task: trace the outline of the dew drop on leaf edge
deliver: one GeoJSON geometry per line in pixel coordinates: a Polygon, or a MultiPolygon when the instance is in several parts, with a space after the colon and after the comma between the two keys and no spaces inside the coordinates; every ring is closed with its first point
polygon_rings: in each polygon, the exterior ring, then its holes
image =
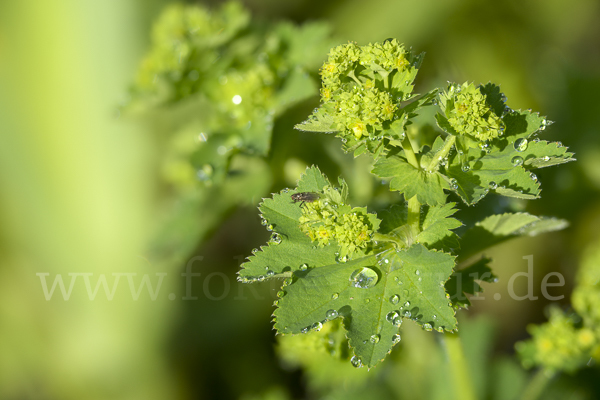
{"type": "Polygon", "coordinates": [[[339,314],[338,314],[337,310],[331,309],[326,312],[326,318],[330,320],[335,319],[337,318],[339,314]]]}
{"type": "Polygon", "coordinates": [[[355,355],[350,359],[351,364],[356,368],[359,368],[363,367],[362,360],[361,362],[361,358],[355,355]]]}

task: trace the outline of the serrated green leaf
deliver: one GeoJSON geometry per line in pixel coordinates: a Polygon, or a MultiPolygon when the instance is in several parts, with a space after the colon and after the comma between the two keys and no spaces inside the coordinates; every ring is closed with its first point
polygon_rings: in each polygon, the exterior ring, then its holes
{"type": "Polygon", "coordinates": [[[313,114],[305,121],[301,123],[294,126],[294,130],[295,129],[306,132],[327,133],[335,133],[339,131],[337,124],[334,119],[334,118],[324,106],[321,106],[313,112],[313,114]]]}
{"type": "Polygon", "coordinates": [[[424,244],[429,248],[434,248],[450,252],[454,250],[458,250],[459,245],[458,236],[452,230],[464,225],[459,220],[450,217],[457,211],[454,207],[456,203],[448,203],[444,205],[426,208],[422,221],[422,230],[417,237],[417,241],[424,244]]]}
{"type": "Polygon", "coordinates": [[[317,251],[313,250],[314,245],[308,237],[300,230],[298,220],[302,213],[299,203],[292,202],[291,195],[298,192],[319,192],[326,186],[330,184],[317,168],[313,166],[307,169],[299,181],[297,191],[284,190],[279,194],[275,194],[272,199],[264,199],[259,208],[266,223],[278,236],[278,240],[272,241],[248,258],[249,261],[243,264],[239,277],[253,280],[261,277],[265,278],[286,272],[298,270],[304,264],[312,268],[330,264],[335,262],[335,257],[338,247],[334,245],[327,246],[317,251]]]}
{"type": "Polygon", "coordinates": [[[500,87],[490,82],[485,85],[480,85],[479,88],[480,92],[486,96],[486,103],[493,111],[497,116],[502,116],[505,108],[505,99],[504,95],[500,91],[500,87]]]}
{"type": "Polygon", "coordinates": [[[506,128],[502,138],[508,139],[508,143],[512,143],[520,138],[528,138],[537,131],[545,129],[547,118],[529,110],[514,110],[506,114],[503,118],[502,118],[506,128]]]}
{"type": "Polygon", "coordinates": [[[437,172],[429,173],[411,166],[402,156],[393,155],[378,159],[372,170],[372,173],[382,178],[391,178],[390,185],[390,189],[402,192],[405,198],[409,199],[416,195],[420,203],[431,205],[445,204],[446,196],[443,189],[449,189],[449,186],[445,179],[437,172]]]}
{"type": "Polygon", "coordinates": [[[532,141],[528,143],[527,149],[524,152],[524,165],[529,168],[541,168],[561,164],[576,160],[572,158],[573,153],[567,151],[567,148],[558,142],[536,141],[532,141]]]}
{"type": "Polygon", "coordinates": [[[473,295],[477,293],[483,292],[483,290],[476,280],[491,283],[495,282],[498,278],[493,274],[489,265],[491,258],[483,257],[468,267],[454,272],[449,280],[446,282],[445,287],[455,308],[467,308],[471,305],[470,301],[465,294],[473,295]]]}
{"type": "Polygon", "coordinates": [[[294,282],[284,288],[286,294],[278,301],[278,308],[275,312],[275,328],[281,333],[298,333],[310,331],[326,321],[331,309],[343,318],[350,345],[365,366],[371,367],[383,359],[391,350],[394,343],[393,336],[398,334],[400,317],[411,318],[426,329],[451,330],[456,329],[456,320],[443,286],[452,272],[454,258],[447,254],[429,250],[417,243],[408,249],[399,251],[387,250],[376,256],[369,256],[341,264],[335,264],[298,273],[294,282]],[[370,271],[378,276],[377,282],[358,287],[354,278],[359,271],[370,271]]]}
{"type": "Polygon", "coordinates": [[[568,221],[551,217],[540,217],[526,213],[504,213],[490,216],[475,224],[475,226],[466,231],[461,240],[461,249],[459,253],[459,259],[463,260],[485,249],[515,237],[522,236],[534,236],[542,233],[555,231],[563,229],[568,226],[568,221]]]}
{"type": "Polygon", "coordinates": [[[515,192],[520,198],[538,198],[540,191],[540,185],[534,177],[514,160],[520,156],[522,165],[526,153],[517,152],[511,144],[501,151],[495,151],[489,154],[478,149],[469,148],[468,159],[469,170],[465,170],[464,165],[460,163],[458,156],[451,161],[450,167],[446,169],[447,176],[456,180],[457,192],[466,204],[471,205],[476,203],[480,200],[491,190],[500,188],[503,195],[509,196],[515,192]],[[502,191],[502,188],[512,189],[509,191],[502,191]]]}

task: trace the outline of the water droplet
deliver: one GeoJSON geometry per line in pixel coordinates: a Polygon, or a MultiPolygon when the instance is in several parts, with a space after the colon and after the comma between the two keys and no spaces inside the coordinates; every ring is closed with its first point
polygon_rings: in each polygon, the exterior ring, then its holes
{"type": "Polygon", "coordinates": [[[332,299],[334,300],[338,298],[339,296],[339,294],[337,293],[333,293],[332,295],[332,299]]]}
{"type": "Polygon", "coordinates": [[[422,279],[421,277],[417,277],[419,278],[417,279],[419,282],[423,280],[422,279]]]}
{"type": "Polygon", "coordinates": [[[411,313],[409,310],[405,310],[403,313],[403,314],[406,318],[410,318],[412,314],[411,313]]]}
{"type": "Polygon", "coordinates": [[[399,303],[399,299],[400,299],[398,295],[396,294],[392,296],[391,296],[389,300],[393,305],[394,303],[394,305],[399,303]]]}
{"type": "Polygon", "coordinates": [[[309,328],[307,327],[305,327],[301,329],[301,333],[307,333],[309,330],[309,328]]]}
{"type": "Polygon", "coordinates": [[[326,318],[329,320],[335,319],[339,316],[338,311],[334,310],[335,309],[331,309],[326,312],[326,318]]]}
{"type": "Polygon", "coordinates": [[[452,178],[449,183],[450,183],[450,185],[451,189],[456,190],[457,190],[459,186],[458,185],[456,179],[452,178]]]}
{"type": "Polygon", "coordinates": [[[321,322],[316,322],[311,326],[311,330],[317,331],[317,332],[321,330],[323,326],[321,322]]]}
{"type": "Polygon", "coordinates": [[[489,188],[493,190],[497,189],[498,185],[496,182],[492,181],[490,181],[489,184],[489,188]]]}
{"type": "Polygon", "coordinates": [[[403,297],[405,297],[405,298],[409,296],[409,291],[408,289],[404,289],[402,293],[403,293],[403,297]]]}
{"type": "Polygon", "coordinates": [[[511,162],[513,166],[521,166],[523,163],[523,158],[519,156],[516,156],[512,158],[511,162]]]}
{"type": "Polygon", "coordinates": [[[393,323],[396,318],[398,317],[398,313],[395,311],[390,311],[386,316],[386,320],[389,322],[393,323]]]}
{"type": "Polygon", "coordinates": [[[292,282],[292,278],[285,278],[283,281],[283,286],[287,286],[291,284],[292,282]]]}
{"type": "Polygon", "coordinates": [[[545,156],[541,159],[546,162],[550,160],[550,157],[549,156],[545,156]]]}
{"type": "Polygon", "coordinates": [[[268,231],[273,231],[274,227],[273,225],[268,225],[267,228],[268,231]]]}
{"type": "Polygon", "coordinates": [[[418,270],[416,270],[415,273],[415,275],[418,275],[416,276],[420,275],[420,271],[418,270]]]}
{"type": "Polygon", "coordinates": [[[370,303],[370,299],[368,298],[366,298],[365,301],[366,304],[370,303]]]}
{"type": "Polygon", "coordinates": [[[372,344],[376,344],[378,343],[380,339],[380,335],[376,334],[373,334],[369,339],[369,340],[372,344]]]}
{"type": "Polygon", "coordinates": [[[285,295],[285,292],[283,291],[278,291],[277,294],[278,297],[281,298],[285,295]]]}
{"type": "Polygon", "coordinates": [[[469,164],[464,164],[461,169],[463,172],[467,172],[471,169],[470,168],[469,164]]]}
{"type": "Polygon", "coordinates": [[[350,284],[355,287],[360,288],[366,289],[375,286],[378,280],[378,276],[376,272],[372,269],[367,267],[363,267],[356,270],[351,274],[350,279],[350,284]]]}
{"type": "Polygon", "coordinates": [[[349,258],[345,255],[340,257],[338,257],[340,256],[336,257],[336,261],[340,263],[345,263],[348,259],[349,258]]]}
{"type": "Polygon", "coordinates": [[[530,173],[530,178],[535,182],[539,181],[538,180],[538,178],[536,174],[532,173],[530,173]]]}
{"type": "Polygon", "coordinates": [[[257,279],[259,282],[263,282],[265,280],[265,276],[263,275],[260,275],[260,277],[259,275],[257,279]]]}
{"type": "Polygon", "coordinates": [[[514,149],[519,152],[522,152],[526,150],[528,146],[528,140],[525,138],[518,138],[514,143],[514,149]]]}
{"type": "Polygon", "coordinates": [[[270,277],[274,276],[275,272],[274,274],[274,271],[270,270],[268,271],[267,271],[266,275],[268,276],[266,277],[270,277]]]}
{"type": "Polygon", "coordinates": [[[437,315],[434,314],[432,317],[434,320],[437,319],[437,315]]]}
{"type": "Polygon", "coordinates": [[[392,342],[393,344],[397,344],[401,340],[401,336],[398,334],[394,334],[392,337],[392,342]]]}
{"type": "Polygon", "coordinates": [[[408,301],[407,301],[404,303],[404,307],[409,307],[411,303],[408,301]]]}
{"type": "Polygon", "coordinates": [[[399,327],[402,325],[402,317],[398,316],[400,317],[398,317],[393,320],[393,324],[394,326],[399,327]]]}
{"type": "Polygon", "coordinates": [[[431,331],[432,329],[432,325],[428,323],[424,323],[426,324],[423,324],[423,329],[427,331],[431,331]]]}
{"type": "Polygon", "coordinates": [[[358,356],[354,355],[351,359],[350,361],[353,367],[354,366],[356,368],[362,368],[363,366],[361,359],[358,356]]]}
{"type": "Polygon", "coordinates": [[[306,271],[308,269],[308,265],[306,264],[302,264],[299,268],[300,271],[306,271]]]}
{"type": "Polygon", "coordinates": [[[275,244],[277,244],[281,243],[281,239],[282,240],[280,235],[276,233],[273,233],[270,239],[271,242],[275,244]]]}

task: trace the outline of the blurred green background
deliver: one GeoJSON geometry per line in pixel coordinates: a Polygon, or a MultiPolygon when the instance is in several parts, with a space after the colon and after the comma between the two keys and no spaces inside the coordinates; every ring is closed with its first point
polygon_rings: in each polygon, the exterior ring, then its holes
{"type": "MultiPolygon", "coordinates": [[[[166,212],[166,196],[159,172],[167,128],[141,116],[122,115],[120,109],[143,55],[149,50],[151,27],[167,0],[37,1],[0,2],[0,364],[0,399],[110,399],[319,398],[325,393],[338,398],[314,377],[326,372],[298,368],[294,360],[278,357],[270,316],[277,286],[266,283],[244,287],[234,281],[241,261],[269,237],[255,210],[261,195],[293,185],[303,167],[317,162],[331,178],[340,173],[353,184],[362,185],[347,155],[340,153],[337,141],[292,130],[319,101],[316,97],[288,111],[276,121],[269,163],[287,170],[264,177],[256,196],[235,209],[223,210],[214,224],[210,209],[188,224],[213,226],[181,262],[160,261],[152,257],[148,244],[166,212]],[[106,275],[110,287],[117,275],[121,277],[113,299],[109,301],[101,288],[93,301],[87,295],[83,274],[91,274],[92,289],[101,273],[106,275]],[[50,287],[59,273],[67,286],[76,278],[70,298],[64,301],[58,287],[50,300],[45,299],[42,280],[50,287]],[[145,273],[154,287],[162,282],[155,299],[144,289],[135,301],[128,285],[138,288],[145,273]],[[182,276],[187,264],[202,275],[193,279],[192,300],[181,300],[189,294],[182,276]]],[[[474,301],[470,310],[459,313],[469,341],[464,342],[479,384],[491,390],[499,383],[480,375],[487,370],[505,369],[512,385],[521,385],[525,375],[512,359],[514,342],[526,338],[525,325],[544,321],[545,299],[523,303],[509,298],[505,285],[512,273],[527,270],[524,256],[534,255],[536,295],[546,272],[561,272],[567,285],[551,294],[567,296],[558,304],[568,307],[573,278],[583,250],[598,243],[600,235],[600,105],[600,3],[596,0],[552,0],[485,2],[475,0],[369,1],[305,1],[247,0],[242,2],[257,20],[326,21],[339,43],[355,41],[361,44],[393,37],[427,54],[415,88],[422,93],[449,80],[499,83],[512,108],[531,108],[557,122],[543,134],[547,139],[561,141],[575,152],[578,162],[539,171],[543,198],[523,205],[530,213],[568,218],[572,225],[565,231],[506,243],[490,251],[500,283],[485,286],[485,300],[474,301]]],[[[441,377],[428,363],[441,364],[434,335],[407,326],[402,342],[387,361],[372,371],[341,371],[331,382],[359,397],[362,390],[392,398],[412,393],[415,399],[428,378],[413,382],[390,383],[390,377],[419,372],[441,377]]],[[[567,379],[581,387],[573,398],[590,398],[599,393],[592,383],[599,370],[592,368],[567,379]]]]}

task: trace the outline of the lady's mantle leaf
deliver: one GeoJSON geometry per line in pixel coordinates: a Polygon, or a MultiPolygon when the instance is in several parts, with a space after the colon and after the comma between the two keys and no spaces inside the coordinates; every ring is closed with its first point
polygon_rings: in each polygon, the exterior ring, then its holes
{"type": "Polygon", "coordinates": [[[338,247],[334,245],[328,246],[317,251],[313,250],[314,245],[311,241],[299,228],[298,220],[302,213],[299,203],[292,202],[291,195],[298,192],[318,192],[331,183],[321,174],[318,168],[313,166],[307,169],[299,181],[297,191],[284,190],[279,194],[275,194],[272,199],[264,199],[259,208],[267,228],[274,232],[273,237],[267,246],[263,246],[258,252],[248,258],[249,261],[243,264],[239,274],[241,280],[254,280],[267,278],[284,272],[300,270],[304,266],[312,268],[330,264],[335,262],[335,254],[338,247]]]}
{"type": "Polygon", "coordinates": [[[284,287],[285,294],[278,302],[278,308],[275,312],[275,328],[281,333],[304,333],[313,329],[317,330],[330,319],[342,316],[350,345],[365,366],[371,367],[383,359],[399,339],[398,333],[402,317],[412,319],[427,330],[452,330],[456,328],[454,313],[444,288],[454,266],[454,257],[444,253],[429,250],[420,244],[416,244],[405,250],[387,250],[377,255],[368,256],[342,264],[334,264],[302,272],[295,273],[295,281],[290,285],[284,287]]]}
{"type": "Polygon", "coordinates": [[[541,233],[556,231],[566,228],[569,224],[566,220],[550,217],[540,217],[526,213],[504,213],[490,216],[475,224],[475,226],[466,231],[461,240],[461,250],[458,257],[463,260],[485,249],[512,238],[520,236],[534,236],[541,233]]]}
{"type": "Polygon", "coordinates": [[[380,158],[375,164],[373,168],[372,173],[382,178],[392,178],[390,182],[390,189],[398,191],[404,194],[405,199],[409,199],[416,195],[420,203],[431,205],[440,205],[445,203],[446,197],[444,190],[450,188],[443,176],[437,172],[427,172],[421,169],[418,169],[411,165],[402,157],[396,155],[392,155],[384,158],[380,158]]]}

